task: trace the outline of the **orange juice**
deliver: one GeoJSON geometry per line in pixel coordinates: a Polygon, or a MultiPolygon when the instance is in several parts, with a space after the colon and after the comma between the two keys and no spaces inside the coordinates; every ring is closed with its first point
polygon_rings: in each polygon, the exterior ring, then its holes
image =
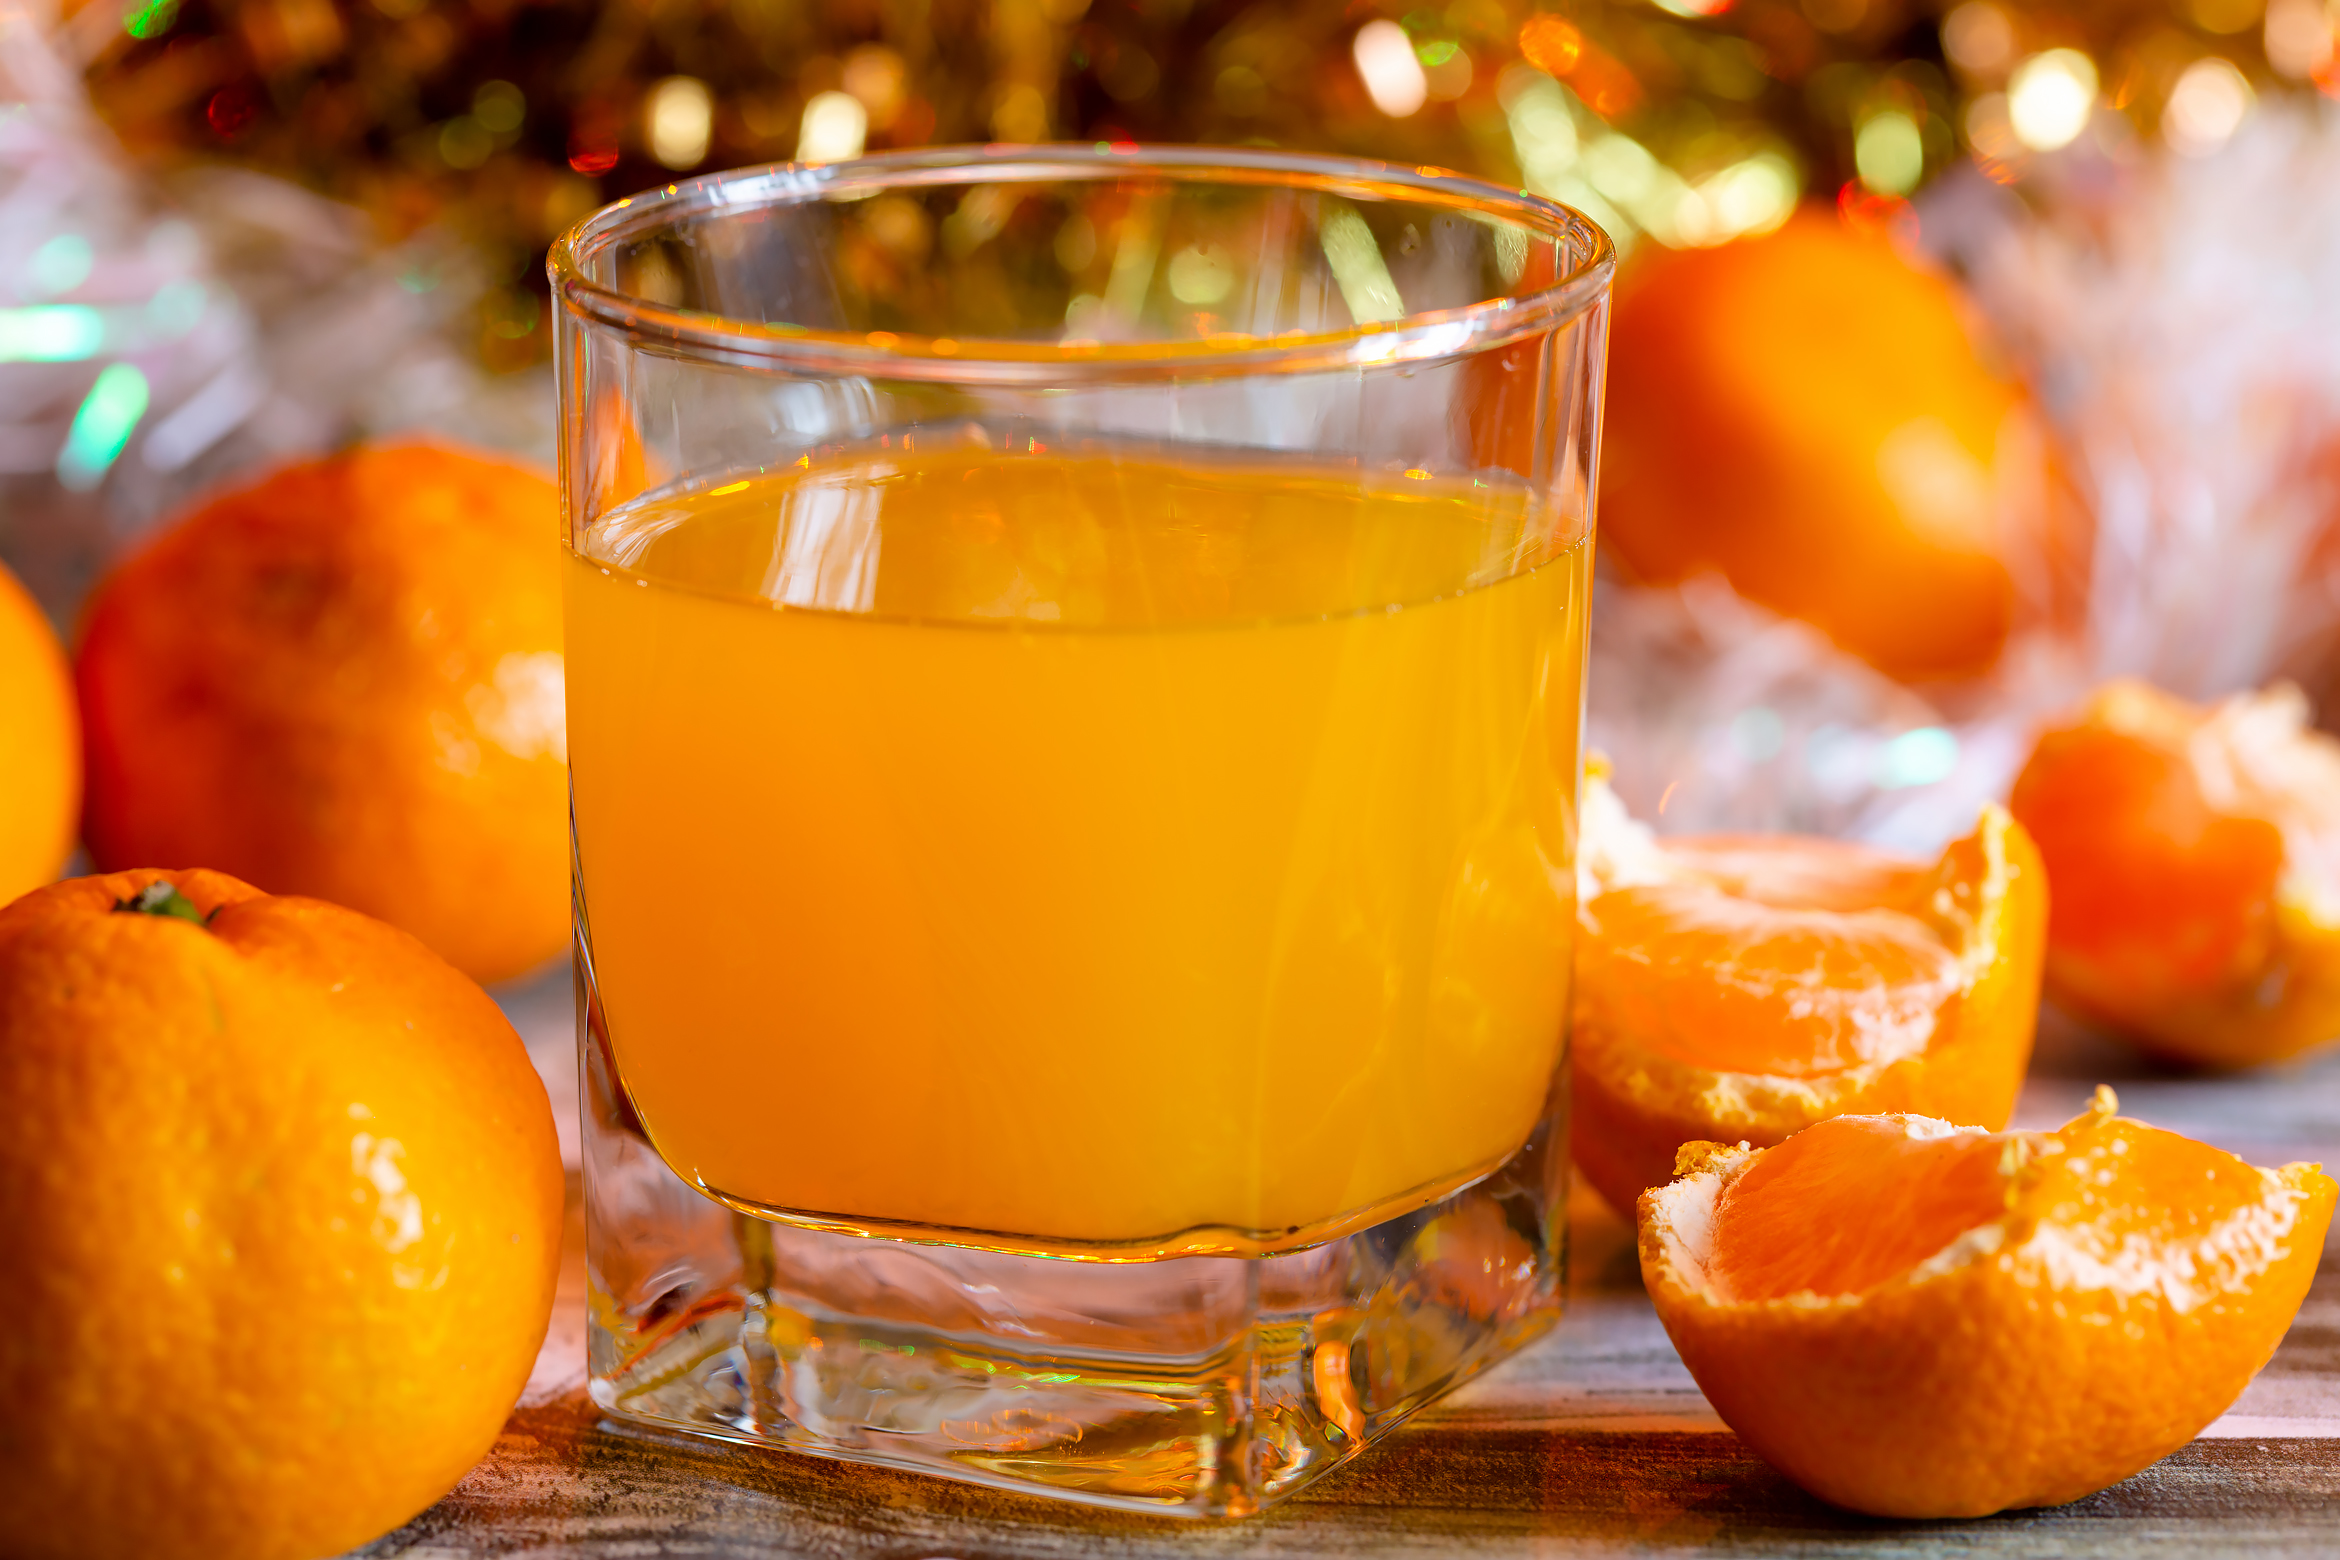
{"type": "Polygon", "coordinates": [[[1160,1242],[1183,1231],[1232,1231],[1224,1249],[1274,1249],[1427,1202],[1506,1160],[1538,1122],[1562,1052],[1573,913],[1572,848],[1590,546],[1513,481],[1036,448],[859,452],[634,502],[576,536],[567,567],[569,739],[589,952],[619,1077],[661,1155],[685,1179],[738,1203],[865,1224],[940,1226],[1077,1243],[1160,1242]]]}

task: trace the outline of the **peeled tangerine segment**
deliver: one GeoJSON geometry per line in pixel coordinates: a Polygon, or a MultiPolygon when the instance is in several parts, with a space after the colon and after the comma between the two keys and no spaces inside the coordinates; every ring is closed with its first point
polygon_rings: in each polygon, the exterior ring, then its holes
{"type": "Polygon", "coordinates": [[[2047,956],[2047,986],[2060,1002],[2179,1062],[2230,1068],[2276,1060],[2340,1038],[2340,741],[2309,726],[2306,699],[2289,684],[2237,695],[2211,707],[2195,705],[2136,681],[2115,681],[2100,689],[2073,723],[2043,733],[2014,786],[2009,806],[2034,835],[2055,884],[2047,956]]]}
{"type": "Polygon", "coordinates": [[[1582,860],[1574,1022],[1575,1158],[1590,1182],[1618,1209],[1670,1176],[1680,1144],[1701,1139],[1773,1144],[1818,1120],[1854,1111],[1915,1110],[1997,1126],[2008,1120],[2028,1059],[2035,1019],[2046,911],[2043,873],[2025,831],[1998,807],[1985,808],[1974,832],[1929,864],[1841,841],[1787,835],[1659,839],[1630,819],[1596,772],[1588,790],[1582,860]]]}
{"type": "Polygon", "coordinates": [[[1965,1517],[2071,1501],[2117,1482],[2183,1445],[2231,1405],[2282,1339],[2310,1286],[2334,1208],[2335,1182],[2312,1163],[2263,1170],[2210,1146],[2117,1115],[2111,1091],[2099,1088],[2093,1107],[2054,1133],[1991,1132],[1912,1115],[1844,1116],[1820,1122],[1768,1150],[1697,1143],[1682,1150],[1683,1175],[1639,1199],[1641,1267],[1655,1306],[1684,1361],[1720,1416],[1760,1455],[1815,1495],[1861,1512],[1905,1518],[1965,1517]]]}

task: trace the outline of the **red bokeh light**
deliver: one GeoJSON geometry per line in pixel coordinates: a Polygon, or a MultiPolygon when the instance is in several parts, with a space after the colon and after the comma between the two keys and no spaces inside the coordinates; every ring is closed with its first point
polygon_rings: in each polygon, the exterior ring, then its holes
{"type": "Polygon", "coordinates": [[[1919,220],[1916,210],[1907,199],[1870,191],[1856,180],[1847,182],[1839,189],[1837,201],[1840,217],[1848,228],[1865,236],[1886,239],[1905,249],[1915,245],[1919,236],[1919,220]]]}
{"type": "Polygon", "coordinates": [[[589,176],[598,176],[609,172],[619,162],[620,150],[615,141],[585,141],[582,137],[572,136],[567,160],[570,167],[577,172],[589,176]]]}
{"type": "Polygon", "coordinates": [[[249,89],[240,85],[232,85],[221,89],[210,98],[205,110],[205,118],[213,132],[224,139],[231,139],[251,123],[257,115],[257,105],[249,89]]]}

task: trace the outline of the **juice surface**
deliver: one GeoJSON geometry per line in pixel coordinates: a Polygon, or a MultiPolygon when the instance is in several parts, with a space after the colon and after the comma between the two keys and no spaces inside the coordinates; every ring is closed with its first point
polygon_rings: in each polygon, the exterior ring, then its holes
{"type": "Polygon", "coordinates": [[[1275,463],[1172,462],[1158,455],[964,449],[860,454],[627,505],[579,536],[567,564],[569,744],[590,949],[617,1069],[659,1152],[686,1179],[740,1201],[805,1212],[1102,1244],[1222,1225],[1272,1244],[1366,1210],[1448,1189],[1516,1151],[1540,1116],[1563,1044],[1573,913],[1572,844],[1590,547],[1511,486],[1275,463]]]}

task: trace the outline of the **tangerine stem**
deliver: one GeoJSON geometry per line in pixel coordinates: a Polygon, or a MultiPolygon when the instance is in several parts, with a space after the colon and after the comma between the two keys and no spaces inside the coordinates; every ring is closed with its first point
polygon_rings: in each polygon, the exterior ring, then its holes
{"type": "Polygon", "coordinates": [[[133,897],[114,901],[113,910],[118,913],[135,913],[181,919],[200,926],[208,926],[210,918],[202,912],[168,880],[156,880],[133,897]]]}

